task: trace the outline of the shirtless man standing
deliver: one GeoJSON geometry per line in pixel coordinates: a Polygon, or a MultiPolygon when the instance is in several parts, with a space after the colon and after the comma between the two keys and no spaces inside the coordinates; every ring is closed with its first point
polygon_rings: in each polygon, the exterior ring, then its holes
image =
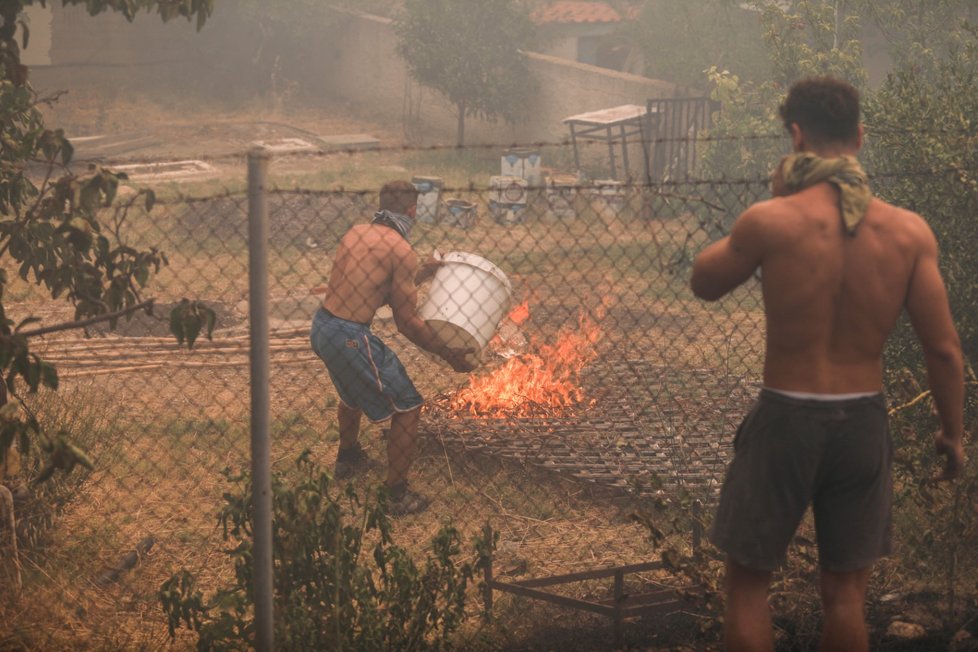
{"type": "MultiPolygon", "coordinates": [[[[938,268],[937,245],[931,229],[919,215],[870,197],[867,185],[863,204],[851,222],[842,182],[822,181],[749,207],[734,223],[730,235],[708,246],[696,257],[690,286],[699,299],[719,300],[760,270],[766,318],[766,350],[762,389],[756,403],[739,428],[711,535],[712,541],[727,554],[724,635],[729,650],[772,650],[773,634],[767,597],[772,572],[783,560],[788,545],[809,503],[813,505],[819,552],[823,611],[822,649],[854,651],[869,649],[863,601],[873,563],[890,550],[891,446],[882,389],[883,348],[904,308],[921,344],[941,428],[934,436],[935,450],[946,458],[939,480],[956,478],[963,466],[963,363],[959,339],[952,321],[946,290],[938,268]]],[[[858,92],[850,84],[829,78],[812,78],[793,85],[779,111],[797,154],[817,165],[843,162],[866,180],[854,157],[862,145],[858,92]]]]}
{"type": "Polygon", "coordinates": [[[473,370],[465,357],[473,351],[447,347],[417,312],[417,285],[433,275],[439,263],[430,259],[421,265],[409,241],[418,193],[414,186],[405,180],[387,183],[380,191],[380,209],[369,224],[354,225],[343,237],[336,254],[322,307],[314,317],[311,334],[312,347],[325,364],[339,396],[338,416],[340,444],[334,476],[338,478],[349,477],[365,468],[370,461],[357,442],[363,413],[372,422],[391,420],[388,438],[388,460],[387,483],[391,499],[391,514],[400,515],[423,511],[430,502],[426,497],[407,488],[407,476],[415,455],[419,418],[423,400],[394,352],[370,331],[370,325],[378,308],[390,304],[398,331],[419,347],[443,358],[459,373],[473,370]]]}

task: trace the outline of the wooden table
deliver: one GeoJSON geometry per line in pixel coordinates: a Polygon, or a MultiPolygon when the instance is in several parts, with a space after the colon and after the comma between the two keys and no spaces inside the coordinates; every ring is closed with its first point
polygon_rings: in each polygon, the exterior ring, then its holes
{"type": "Polygon", "coordinates": [[[628,137],[642,134],[649,109],[643,105],[628,104],[575,115],[565,118],[561,121],[569,126],[573,148],[576,168],[580,170],[580,162],[577,139],[602,141],[608,144],[611,177],[618,179],[615,149],[615,144],[620,143],[624,176],[627,180],[630,174],[627,141],[628,137]]]}

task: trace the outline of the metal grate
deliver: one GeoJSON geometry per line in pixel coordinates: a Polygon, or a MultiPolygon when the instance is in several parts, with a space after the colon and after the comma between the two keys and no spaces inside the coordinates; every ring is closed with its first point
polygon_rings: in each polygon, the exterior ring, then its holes
{"type": "Polygon", "coordinates": [[[553,415],[485,417],[461,414],[451,411],[444,397],[434,400],[422,427],[428,434],[469,451],[504,456],[585,481],[639,493],[651,492],[662,486],[717,488],[729,457],[729,446],[736,428],[756,394],[756,384],[741,377],[721,374],[709,369],[677,370],[649,360],[600,361],[593,365],[584,373],[584,388],[592,403],[587,406],[553,415]]]}

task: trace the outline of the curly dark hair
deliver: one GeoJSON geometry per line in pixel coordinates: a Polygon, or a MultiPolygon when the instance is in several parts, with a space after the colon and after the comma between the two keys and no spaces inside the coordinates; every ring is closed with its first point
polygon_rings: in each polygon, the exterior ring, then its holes
{"type": "Polygon", "coordinates": [[[790,130],[790,125],[795,122],[813,139],[825,142],[852,142],[858,138],[860,117],[860,99],[858,89],[846,82],[835,78],[824,76],[803,79],[793,84],[779,110],[785,128],[790,130]]]}
{"type": "Polygon", "coordinates": [[[397,180],[386,183],[380,190],[379,203],[380,210],[389,210],[393,212],[402,214],[406,213],[411,207],[416,205],[419,193],[416,187],[410,182],[402,180],[397,180]]]}

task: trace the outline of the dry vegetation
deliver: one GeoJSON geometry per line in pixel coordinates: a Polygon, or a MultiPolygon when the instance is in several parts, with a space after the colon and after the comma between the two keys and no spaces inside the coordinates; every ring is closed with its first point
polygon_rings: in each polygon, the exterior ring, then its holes
{"type": "MultiPolygon", "coordinates": [[[[241,186],[243,159],[224,167],[221,178],[178,188],[160,187],[164,202],[147,215],[134,208],[125,219],[133,243],[161,243],[171,262],[155,280],[150,293],[165,305],[188,295],[218,307],[221,319],[213,342],[201,341],[193,351],[181,350],[165,336],[165,322],[138,315],[112,335],[95,328],[93,340],[65,334],[39,343],[38,351],[59,365],[62,389],[30,399],[43,421],[60,423],[93,454],[97,470],[60,480],[49,492],[56,504],[53,523],[23,555],[25,591],[0,603],[0,646],[21,644],[34,649],[157,649],[168,645],[165,624],[156,595],[161,583],[179,568],[193,570],[206,592],[226,585],[232,577],[215,520],[226,486],[222,471],[248,468],[248,387],[246,199],[233,191],[241,186]],[[99,579],[150,536],[153,542],[137,565],[106,584],[99,579]],[[222,195],[226,186],[233,194],[185,204],[178,196],[222,195]]],[[[325,279],[333,246],[347,224],[362,219],[375,201],[375,189],[388,178],[441,171],[460,195],[480,202],[480,221],[467,232],[438,225],[418,225],[417,248],[472,251],[490,258],[512,276],[517,301],[529,300],[532,316],[525,329],[530,342],[548,342],[583,310],[602,315],[602,357],[653,361],[676,370],[706,368],[755,376],[756,360],[742,353],[760,347],[761,321],[748,291],[725,312],[693,303],[685,288],[681,249],[696,246],[694,220],[641,216],[641,198],[633,194],[623,210],[611,211],[593,199],[578,199],[579,219],[561,219],[549,212],[543,193],[530,199],[530,216],[524,224],[505,226],[488,219],[485,184],[499,162],[495,154],[453,162],[445,153],[406,153],[289,157],[272,166],[279,184],[327,194],[279,192],[271,196],[272,387],[271,396],[273,466],[286,471],[306,448],[321,464],[330,465],[336,453],[335,395],[321,364],[307,347],[308,323],[316,304],[308,292],[325,279]],[[370,191],[365,195],[336,193],[339,184],[370,191]],[[480,170],[476,190],[465,196],[473,168],[480,170]]],[[[412,483],[435,499],[427,514],[398,520],[395,531],[400,542],[424,542],[437,523],[450,518],[469,541],[487,521],[500,533],[498,568],[515,576],[535,577],[653,559],[657,556],[644,529],[627,518],[633,502],[622,494],[489,453],[469,454],[424,426],[425,438],[412,483]]],[[[472,644],[503,650],[538,640],[559,640],[559,631],[587,621],[596,632],[595,645],[608,643],[609,622],[499,594],[492,625],[473,618],[464,634],[472,644]]],[[[81,135],[95,127],[122,130],[137,124],[165,132],[189,122],[147,100],[128,98],[107,102],[95,95],[76,93],[47,117],[81,135]]],[[[466,380],[433,363],[395,334],[391,321],[380,319],[376,329],[391,339],[426,397],[449,393],[466,380]]],[[[322,109],[274,117],[317,133],[372,133],[397,143],[396,135],[322,109]]],[[[69,318],[70,310],[26,286],[12,288],[14,318],[38,313],[46,324],[69,318]]],[[[385,459],[381,427],[369,426],[361,438],[373,458],[385,459]]],[[[251,112],[211,112],[206,121],[211,126],[255,120],[251,112]]],[[[700,636],[701,619],[679,620],[663,630],[679,637],[700,636]]],[[[608,583],[588,582],[566,587],[580,597],[606,597],[608,583]]],[[[644,629],[630,635],[651,642],[657,633],[644,629]]],[[[629,579],[636,590],[652,576],[636,576],[629,579]]],[[[379,483],[379,471],[356,482],[379,483]]],[[[479,596],[473,590],[471,611],[478,612],[479,596]]],[[[177,648],[192,647],[192,640],[180,638],[177,648]]],[[[487,370],[501,362],[488,356],[487,370]]]]}

